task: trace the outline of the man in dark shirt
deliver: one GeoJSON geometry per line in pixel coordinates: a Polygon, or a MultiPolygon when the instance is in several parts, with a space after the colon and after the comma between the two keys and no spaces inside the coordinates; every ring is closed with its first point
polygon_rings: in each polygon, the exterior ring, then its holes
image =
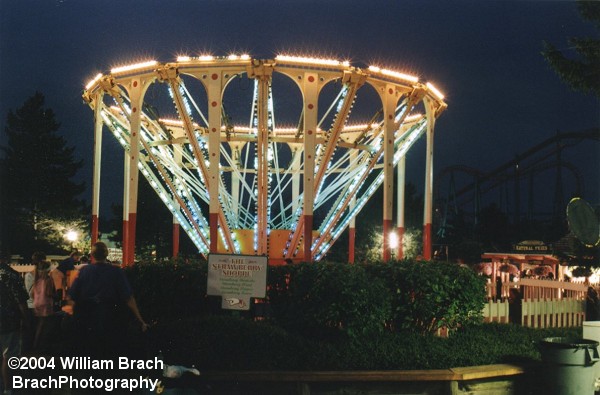
{"type": "Polygon", "coordinates": [[[21,322],[26,323],[27,311],[27,302],[28,296],[25,290],[23,281],[20,275],[8,265],[8,256],[0,252],[0,344],[2,351],[3,360],[2,365],[2,375],[4,386],[4,394],[11,394],[11,377],[8,365],[8,359],[11,357],[18,357],[20,354],[20,340],[21,322]]]}
{"type": "Polygon", "coordinates": [[[123,307],[127,307],[132,312],[144,331],[148,328],[139,311],[132,290],[124,273],[121,269],[107,262],[108,250],[104,243],[99,242],[93,245],[91,255],[94,260],[94,264],[83,266],[68,292],[70,297],[74,304],[74,318],[78,330],[77,335],[81,342],[79,350],[89,356],[101,358],[116,356],[123,351],[121,341],[126,330],[126,321],[123,315],[123,307]]]}
{"type": "Polygon", "coordinates": [[[70,271],[75,269],[75,265],[78,264],[81,257],[81,253],[79,251],[75,250],[76,251],[71,252],[70,256],[59,263],[57,269],[61,271],[65,276],[67,275],[67,271],[70,271]]]}

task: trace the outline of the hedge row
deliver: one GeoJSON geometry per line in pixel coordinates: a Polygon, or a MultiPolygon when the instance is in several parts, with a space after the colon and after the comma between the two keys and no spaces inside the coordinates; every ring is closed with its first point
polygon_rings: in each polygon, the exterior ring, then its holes
{"type": "Polygon", "coordinates": [[[224,316],[192,317],[159,324],[152,329],[152,335],[156,338],[150,343],[162,351],[167,363],[193,365],[202,370],[382,370],[445,369],[453,367],[506,363],[523,363],[539,361],[538,341],[545,337],[558,336],[580,337],[581,328],[563,329],[531,329],[509,324],[486,324],[465,326],[448,338],[420,334],[413,332],[384,332],[376,336],[363,336],[358,339],[340,338],[333,340],[323,340],[288,332],[268,322],[256,322],[238,317],[224,316]]]}
{"type": "MultiPolygon", "coordinates": [[[[455,329],[462,325],[481,322],[481,313],[485,299],[484,279],[478,276],[470,269],[449,263],[400,261],[400,262],[353,265],[333,263],[302,264],[270,267],[268,273],[268,305],[260,304],[264,317],[286,330],[325,339],[342,335],[354,338],[389,331],[411,330],[420,333],[433,333],[442,326],[455,329]]],[[[212,315],[227,314],[220,309],[220,298],[206,296],[207,266],[205,262],[189,262],[176,261],[165,263],[141,263],[127,270],[141,309],[145,316],[155,321],[168,320],[197,315],[212,315]]]]}
{"type": "Polygon", "coordinates": [[[254,321],[256,311],[242,312],[222,310],[220,298],[206,296],[207,266],[205,262],[174,261],[166,263],[143,263],[126,270],[145,318],[156,323],[148,333],[139,339],[144,341],[143,347],[150,357],[161,349],[167,363],[193,365],[202,370],[275,370],[432,369],[535,360],[540,359],[536,341],[549,336],[579,336],[580,328],[540,330],[510,325],[481,324],[481,313],[485,297],[484,280],[469,269],[446,263],[405,261],[386,264],[354,265],[327,263],[292,265],[268,268],[268,304],[260,303],[264,320],[254,321]],[[432,332],[443,324],[455,331],[448,339],[433,336],[432,332]]]}

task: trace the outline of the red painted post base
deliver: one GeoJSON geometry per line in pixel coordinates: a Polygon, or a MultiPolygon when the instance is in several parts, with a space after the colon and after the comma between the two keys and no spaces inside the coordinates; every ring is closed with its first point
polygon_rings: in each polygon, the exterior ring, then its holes
{"type": "Polygon", "coordinates": [[[312,255],[311,251],[312,243],[313,215],[304,215],[304,233],[303,237],[304,241],[304,258],[305,262],[312,262],[312,255]]]}
{"type": "Polygon", "coordinates": [[[98,215],[92,215],[91,224],[91,245],[95,244],[98,240],[99,232],[99,224],[98,215]]]}
{"type": "Polygon", "coordinates": [[[121,244],[122,252],[122,265],[126,265],[128,256],[129,240],[129,224],[127,220],[123,220],[122,235],[122,240],[121,244]]]}
{"type": "Polygon", "coordinates": [[[172,248],[172,255],[175,259],[178,255],[179,250],[180,230],[180,225],[177,223],[173,223],[172,234],[173,241],[172,248]]]}
{"type": "Polygon", "coordinates": [[[128,247],[128,251],[127,260],[123,262],[128,266],[133,265],[135,261],[135,253],[136,231],[137,213],[129,213],[129,224],[128,247]]]}
{"type": "Polygon", "coordinates": [[[433,224],[429,223],[424,225],[423,236],[423,259],[426,260],[431,260],[432,258],[432,225],[433,224]]]}
{"type": "Polygon", "coordinates": [[[350,229],[349,227],[349,243],[348,258],[348,262],[350,263],[354,263],[355,261],[355,243],[356,229],[355,227],[351,227],[350,229]]]}

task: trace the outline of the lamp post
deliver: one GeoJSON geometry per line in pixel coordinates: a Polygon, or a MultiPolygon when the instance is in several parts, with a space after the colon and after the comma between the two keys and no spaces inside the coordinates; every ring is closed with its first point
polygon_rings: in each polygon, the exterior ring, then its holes
{"type": "Polygon", "coordinates": [[[390,245],[391,259],[394,260],[395,256],[396,249],[398,248],[399,241],[398,236],[395,232],[391,232],[389,236],[390,245]]]}
{"type": "Polygon", "coordinates": [[[74,230],[70,230],[66,232],[65,237],[71,244],[71,248],[74,249],[75,249],[75,244],[78,238],[78,233],[74,230]]]}

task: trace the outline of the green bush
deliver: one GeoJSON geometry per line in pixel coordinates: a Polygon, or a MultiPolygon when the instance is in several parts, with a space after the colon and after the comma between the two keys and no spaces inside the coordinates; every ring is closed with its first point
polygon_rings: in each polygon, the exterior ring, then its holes
{"type": "Polygon", "coordinates": [[[397,262],[372,264],[364,266],[373,277],[385,281],[389,294],[392,298],[392,311],[391,324],[397,330],[414,330],[421,333],[435,333],[439,328],[444,327],[453,330],[463,325],[481,322],[483,306],[486,300],[484,279],[476,275],[471,269],[454,264],[441,262],[415,262],[406,260],[397,262]]]}
{"type": "Polygon", "coordinates": [[[211,306],[220,302],[206,295],[207,281],[207,262],[195,261],[188,262],[176,259],[162,262],[141,262],[125,270],[133,289],[139,307],[145,319],[150,322],[162,320],[168,320],[191,315],[205,314],[216,310],[211,306]]]}
{"type": "Polygon", "coordinates": [[[340,337],[326,341],[286,331],[268,322],[258,322],[231,316],[210,316],[202,318],[192,317],[160,323],[151,330],[153,353],[162,350],[166,363],[192,365],[202,370],[389,370],[444,369],[455,367],[505,363],[534,363],[540,360],[538,343],[542,338],[556,336],[580,337],[581,328],[558,329],[539,329],[525,328],[511,324],[494,324],[472,325],[461,328],[449,338],[418,334],[413,331],[383,332],[375,336],[340,337]]]}
{"type": "Polygon", "coordinates": [[[188,317],[170,321],[163,321],[151,329],[152,355],[162,351],[166,364],[193,365],[202,370],[272,370],[277,369],[281,370],[302,369],[310,365],[307,359],[312,359],[314,354],[318,352],[314,343],[300,336],[289,333],[267,322],[256,322],[238,317],[223,315],[225,316],[188,317]]]}
{"type": "MultiPolygon", "coordinates": [[[[284,329],[326,338],[334,336],[341,333],[352,338],[371,333],[379,333],[385,329],[398,331],[411,330],[421,333],[435,333],[442,325],[452,330],[464,325],[481,322],[481,313],[485,299],[485,285],[483,280],[470,269],[447,263],[402,261],[389,263],[377,263],[366,265],[352,265],[332,263],[318,263],[270,267],[267,279],[271,318],[284,329]]],[[[219,297],[206,296],[207,262],[174,260],[174,261],[140,263],[127,269],[140,308],[147,320],[173,319],[198,314],[222,314],[219,297]]]]}
{"type": "Polygon", "coordinates": [[[344,264],[328,263],[291,265],[269,268],[269,286],[268,296],[274,320],[282,327],[292,331],[328,338],[340,333],[353,338],[364,335],[381,333],[391,313],[390,298],[382,280],[369,277],[363,267],[344,264]]]}
{"type": "Polygon", "coordinates": [[[545,337],[556,336],[579,337],[581,329],[530,329],[510,324],[481,324],[481,313],[485,297],[484,281],[468,269],[447,263],[406,261],[365,265],[350,265],[330,263],[291,265],[269,268],[267,282],[271,311],[263,322],[253,322],[249,313],[220,310],[220,298],[206,296],[207,262],[186,262],[176,260],[168,263],[142,263],[126,270],[145,319],[157,322],[146,336],[146,349],[150,356],[162,349],[166,363],[194,365],[201,369],[278,370],[435,369],[511,362],[539,360],[538,341],[545,337]],[[441,325],[454,330],[448,340],[431,335],[441,325]]]}

